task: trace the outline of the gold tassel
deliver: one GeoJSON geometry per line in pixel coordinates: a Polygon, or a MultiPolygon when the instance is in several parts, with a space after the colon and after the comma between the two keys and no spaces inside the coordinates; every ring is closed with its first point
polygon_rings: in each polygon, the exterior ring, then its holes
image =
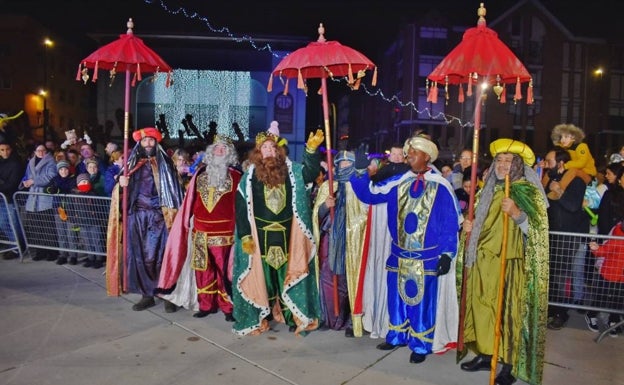
{"type": "Polygon", "coordinates": [[[300,89],[304,89],[304,83],[301,71],[302,70],[298,69],[298,77],[297,88],[300,89]]]}
{"type": "Polygon", "coordinates": [[[521,78],[517,77],[516,87],[515,91],[514,100],[517,101],[522,99],[521,87],[520,83],[520,79],[521,78]]]}
{"type": "Polygon", "coordinates": [[[348,84],[352,84],[354,83],[354,79],[352,71],[351,63],[349,63],[348,66],[348,84]]]}
{"type": "Polygon", "coordinates": [[[267,92],[272,92],[273,84],[273,75],[271,72],[269,80],[267,87],[267,92]]]}
{"type": "Polygon", "coordinates": [[[289,82],[289,78],[287,78],[286,81],[284,88],[283,94],[286,95],[288,94],[289,82]]]}
{"type": "Polygon", "coordinates": [[[376,86],[377,84],[377,73],[378,75],[377,67],[375,67],[374,70],[372,82],[372,86],[376,86]]]}
{"type": "Polygon", "coordinates": [[[460,82],[459,86],[459,90],[458,101],[460,103],[464,103],[465,99],[463,86],[460,82]]]}

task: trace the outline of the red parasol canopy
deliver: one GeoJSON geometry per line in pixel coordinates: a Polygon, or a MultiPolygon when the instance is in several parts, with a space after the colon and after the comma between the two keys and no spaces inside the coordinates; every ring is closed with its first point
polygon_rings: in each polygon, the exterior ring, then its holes
{"type": "MultiPolygon", "coordinates": [[[[288,94],[288,79],[297,78],[297,88],[307,91],[306,79],[313,78],[320,78],[324,122],[329,185],[333,187],[333,164],[331,150],[331,140],[329,122],[329,104],[327,96],[327,77],[332,78],[336,76],[342,77],[347,76],[349,86],[356,91],[367,70],[374,69],[372,85],[376,85],[377,69],[374,63],[361,53],[336,41],[326,41],[324,35],[325,31],[322,22],[318,29],[319,37],[317,41],[309,43],[308,45],[293,52],[283,59],[275,68],[271,74],[267,90],[272,92],[273,75],[286,78],[284,94],[288,94]]],[[[334,276],[334,296],[337,296],[337,283],[336,276],[334,276]]],[[[338,314],[338,301],[335,297],[335,313],[338,314]]],[[[329,188],[329,194],[333,197],[333,189],[329,188]]],[[[332,218],[334,212],[332,207],[330,211],[332,218]]]]}
{"type": "MultiPolygon", "coordinates": [[[[478,11],[479,19],[476,27],[466,30],[461,41],[427,77],[432,83],[428,93],[428,101],[437,103],[437,85],[444,85],[446,92],[446,99],[449,99],[448,84],[459,85],[458,100],[463,103],[463,84],[467,84],[466,96],[472,96],[472,85],[487,83],[493,88],[502,103],[506,103],[504,89],[505,85],[516,85],[515,101],[522,98],[520,83],[531,81],[531,76],[522,63],[508,47],[498,38],[498,34],[493,30],[487,27],[485,19],[486,10],[482,2],[478,11]]],[[[527,104],[533,103],[532,87],[530,82],[528,91],[527,104]]]]}
{"type": "MultiPolygon", "coordinates": [[[[172,68],[152,50],[144,44],[142,40],[133,34],[134,23],[130,17],[127,23],[127,33],[122,35],[116,40],[98,49],[81,61],[79,65],[76,80],[81,80],[86,84],[89,79],[88,69],[94,69],[93,82],[98,79],[98,69],[110,70],[111,82],[118,71],[126,72],[124,103],[124,135],[123,152],[127,158],[128,151],[130,96],[130,74],[133,73],[132,86],[142,79],[142,73],[152,73],[167,72],[166,86],[169,87],[172,68]]],[[[123,188],[122,209],[123,213],[122,226],[123,264],[120,268],[124,269],[123,276],[126,276],[127,242],[127,189],[123,188]]],[[[107,274],[119,276],[119,265],[107,264],[107,274]]],[[[120,287],[108,287],[109,295],[120,295],[120,287]]],[[[123,173],[124,177],[128,177],[128,169],[124,166],[123,173]]]]}

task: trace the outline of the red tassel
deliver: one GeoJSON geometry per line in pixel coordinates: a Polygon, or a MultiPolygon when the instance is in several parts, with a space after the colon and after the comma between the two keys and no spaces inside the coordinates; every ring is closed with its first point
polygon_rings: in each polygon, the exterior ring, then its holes
{"type": "Polygon", "coordinates": [[[93,77],[92,82],[96,82],[96,81],[98,78],[98,73],[99,61],[96,61],[94,69],[94,73],[93,77]]]}
{"type": "Polygon", "coordinates": [[[284,89],[283,94],[286,95],[288,94],[289,82],[289,78],[287,78],[286,81],[284,89]]]}
{"type": "Polygon", "coordinates": [[[371,85],[374,86],[378,85],[377,84],[377,77],[378,73],[377,71],[377,67],[375,67],[374,70],[372,81],[371,85]]]}
{"type": "Polygon", "coordinates": [[[517,79],[515,92],[514,99],[516,101],[520,100],[522,99],[521,86],[520,82],[520,78],[518,77],[517,79]]]}
{"type": "Polygon", "coordinates": [[[463,86],[460,82],[459,86],[459,90],[458,101],[460,103],[464,103],[465,99],[463,86]]]}
{"type": "Polygon", "coordinates": [[[503,90],[501,94],[499,99],[501,104],[505,104],[506,102],[506,88],[504,84],[502,85],[503,89],[503,90]]]}
{"type": "Polygon", "coordinates": [[[76,81],[78,81],[82,80],[82,75],[81,64],[79,64],[77,73],[76,77],[76,81]]]}
{"type": "Polygon", "coordinates": [[[360,86],[361,80],[361,78],[357,78],[359,79],[356,79],[353,86],[353,90],[358,90],[360,86]]]}
{"type": "Polygon", "coordinates": [[[131,86],[134,87],[136,84],[138,73],[134,73],[134,75],[131,82],[131,86]]]}
{"type": "Polygon", "coordinates": [[[142,77],[140,67],[140,63],[137,63],[137,80],[140,81],[142,80],[142,77]]]}
{"type": "Polygon", "coordinates": [[[354,79],[352,71],[351,63],[349,63],[348,66],[348,84],[352,84],[354,83],[354,79]]]}
{"type": "Polygon", "coordinates": [[[431,102],[435,104],[436,103],[438,102],[438,95],[437,82],[434,82],[433,86],[431,88],[431,102]]]}
{"type": "Polygon", "coordinates": [[[298,69],[298,77],[297,88],[303,90],[305,86],[304,83],[301,71],[302,70],[298,69]]]}
{"type": "Polygon", "coordinates": [[[468,82],[466,96],[467,96],[469,97],[473,95],[472,86],[472,74],[470,73],[468,77],[468,82]]]}
{"type": "Polygon", "coordinates": [[[269,80],[267,87],[267,92],[272,92],[273,84],[273,75],[271,72],[269,80]]]}
{"type": "Polygon", "coordinates": [[[533,89],[532,78],[529,83],[529,86],[527,92],[527,104],[533,104],[534,100],[533,89]]]}

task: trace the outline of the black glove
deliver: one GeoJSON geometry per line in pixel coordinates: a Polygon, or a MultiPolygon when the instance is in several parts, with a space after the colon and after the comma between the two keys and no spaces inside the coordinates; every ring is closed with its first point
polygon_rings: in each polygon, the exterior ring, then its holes
{"type": "Polygon", "coordinates": [[[442,254],[438,262],[437,269],[437,276],[441,276],[446,274],[449,272],[451,264],[452,259],[447,255],[446,254],[442,254]]]}
{"type": "Polygon", "coordinates": [[[369,164],[369,161],[367,155],[368,150],[369,146],[367,143],[361,143],[355,151],[355,159],[354,168],[357,170],[363,170],[367,168],[369,164]]]}

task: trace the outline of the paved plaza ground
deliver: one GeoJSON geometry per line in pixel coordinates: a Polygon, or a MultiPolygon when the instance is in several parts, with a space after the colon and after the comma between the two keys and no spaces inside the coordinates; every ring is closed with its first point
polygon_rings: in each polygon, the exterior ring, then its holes
{"type": "MultiPolygon", "coordinates": [[[[296,337],[283,325],[275,325],[273,330],[259,336],[240,337],[231,333],[229,324],[219,312],[202,319],[192,318],[192,311],[182,310],[168,315],[161,304],[141,313],[130,309],[139,296],[106,297],[103,270],[57,264],[45,261],[36,262],[27,257],[23,260],[0,260],[0,327],[2,338],[0,353],[0,384],[23,385],[153,385],[244,384],[359,385],[382,384],[441,385],[488,384],[489,372],[465,373],[455,362],[455,352],[430,356],[420,365],[409,364],[409,350],[402,348],[390,352],[374,349],[380,341],[369,337],[345,339],[343,331],[315,331],[304,337],[296,337]]],[[[544,385],[603,385],[624,384],[624,335],[617,338],[606,337],[598,343],[594,340],[598,335],[586,329],[583,316],[571,309],[571,319],[567,327],[559,331],[548,330],[544,385]]]]}

